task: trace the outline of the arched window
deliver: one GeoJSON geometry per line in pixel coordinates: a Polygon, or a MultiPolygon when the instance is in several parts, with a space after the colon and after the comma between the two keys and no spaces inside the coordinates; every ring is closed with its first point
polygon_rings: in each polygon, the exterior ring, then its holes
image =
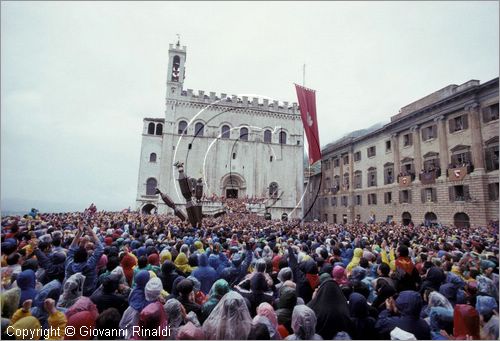
{"type": "Polygon", "coordinates": [[[282,144],[286,144],[286,141],[287,137],[286,132],[282,131],[281,131],[279,135],[279,143],[282,144]]]}
{"type": "Polygon", "coordinates": [[[240,140],[247,141],[248,141],[248,128],[244,127],[240,129],[240,140]]]}
{"type": "Polygon", "coordinates": [[[227,125],[223,125],[221,129],[221,137],[225,139],[230,138],[230,127],[227,125]]]}
{"type": "Polygon", "coordinates": [[[179,82],[180,68],[180,58],[177,54],[173,59],[172,72],[172,74],[171,81],[179,82]]]}
{"type": "Polygon", "coordinates": [[[161,124],[157,124],[156,127],[156,135],[162,135],[163,127],[163,125],[161,124]]]}
{"type": "Polygon", "coordinates": [[[204,134],[204,124],[200,122],[197,122],[195,126],[195,136],[203,136],[204,134]]]}
{"type": "Polygon", "coordinates": [[[152,121],[150,124],[149,122],[148,129],[148,134],[154,134],[155,130],[155,125],[152,121]]]}
{"type": "Polygon", "coordinates": [[[187,122],[183,120],[184,121],[180,121],[178,125],[178,133],[179,135],[183,135],[187,134],[187,122]]]}
{"type": "Polygon", "coordinates": [[[157,158],[157,157],[156,153],[151,153],[150,156],[149,161],[152,162],[156,162],[157,158]]]}
{"type": "Polygon", "coordinates": [[[154,178],[148,178],[146,182],[146,195],[155,195],[155,190],[157,187],[157,180],[154,178]]]}
{"type": "Polygon", "coordinates": [[[269,193],[270,197],[276,197],[278,194],[278,184],[276,182],[272,182],[269,186],[269,193]]]}
{"type": "Polygon", "coordinates": [[[272,141],[272,134],[271,130],[265,130],[264,133],[264,142],[267,143],[271,143],[272,141]]]}

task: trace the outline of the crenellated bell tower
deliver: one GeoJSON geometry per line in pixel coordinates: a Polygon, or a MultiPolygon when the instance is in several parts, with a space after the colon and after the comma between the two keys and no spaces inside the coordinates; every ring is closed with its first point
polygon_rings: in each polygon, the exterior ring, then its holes
{"type": "Polygon", "coordinates": [[[169,60],[167,78],[167,92],[166,97],[169,98],[180,96],[183,89],[183,84],[185,77],[186,46],[181,47],[179,39],[176,44],[169,44],[169,60]]]}

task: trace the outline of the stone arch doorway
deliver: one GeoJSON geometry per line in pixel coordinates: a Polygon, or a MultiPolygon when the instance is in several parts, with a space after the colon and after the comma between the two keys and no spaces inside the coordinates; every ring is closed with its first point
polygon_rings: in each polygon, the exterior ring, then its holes
{"type": "Polygon", "coordinates": [[[236,173],[229,173],[222,177],[221,182],[222,195],[228,198],[240,198],[245,195],[246,183],[244,179],[240,174],[236,173]]]}
{"type": "Polygon", "coordinates": [[[153,214],[157,208],[154,204],[149,203],[147,204],[146,204],[142,207],[141,212],[144,214],[153,214]]]}
{"type": "Polygon", "coordinates": [[[437,217],[435,213],[433,212],[427,212],[424,216],[425,225],[428,226],[434,225],[438,223],[437,217]]]}
{"type": "Polygon", "coordinates": [[[402,217],[402,222],[404,226],[405,226],[409,225],[412,221],[412,218],[410,213],[408,212],[403,212],[402,217]]]}
{"type": "Polygon", "coordinates": [[[457,227],[463,228],[467,228],[470,227],[470,219],[468,215],[466,213],[462,212],[459,212],[454,215],[454,225],[457,227]]]}

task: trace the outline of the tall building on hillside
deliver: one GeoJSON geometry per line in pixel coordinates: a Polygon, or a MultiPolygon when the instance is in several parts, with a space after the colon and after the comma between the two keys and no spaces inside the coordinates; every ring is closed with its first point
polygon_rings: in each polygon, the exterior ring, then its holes
{"type": "Polygon", "coordinates": [[[291,217],[301,217],[300,201],[303,185],[303,128],[297,104],[244,96],[210,93],[184,88],[186,72],[186,46],[170,45],[167,78],[166,108],[164,118],[144,118],[136,203],[143,212],[150,212],[156,208],[160,214],[171,211],[154,192],[157,186],[181,207],[185,204],[177,182],[177,171],[173,165],[178,161],[183,162],[187,176],[204,179],[204,194],[209,197],[213,195],[229,197],[255,197],[266,198],[265,206],[274,219],[286,213],[291,217]]]}
{"type": "Polygon", "coordinates": [[[389,123],[374,131],[366,132],[360,136],[351,135],[326,146],[322,151],[322,172],[309,178],[310,184],[305,205],[312,205],[320,181],[321,187],[317,199],[307,218],[335,223],[361,221],[393,221],[406,223],[433,223],[438,222],[460,226],[483,225],[499,219],[498,195],[499,191],[499,81],[498,77],[483,84],[474,79],[461,85],[450,85],[402,108],[398,114],[392,117],[389,123]]]}

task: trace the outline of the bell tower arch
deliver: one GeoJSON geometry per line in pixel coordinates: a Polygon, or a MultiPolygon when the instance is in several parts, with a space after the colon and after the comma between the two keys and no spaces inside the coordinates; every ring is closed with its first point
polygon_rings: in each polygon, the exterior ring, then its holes
{"type": "Polygon", "coordinates": [[[183,84],[185,77],[186,46],[180,46],[180,38],[176,44],[169,44],[169,58],[167,76],[167,98],[175,97],[180,96],[183,89],[183,84]]]}

